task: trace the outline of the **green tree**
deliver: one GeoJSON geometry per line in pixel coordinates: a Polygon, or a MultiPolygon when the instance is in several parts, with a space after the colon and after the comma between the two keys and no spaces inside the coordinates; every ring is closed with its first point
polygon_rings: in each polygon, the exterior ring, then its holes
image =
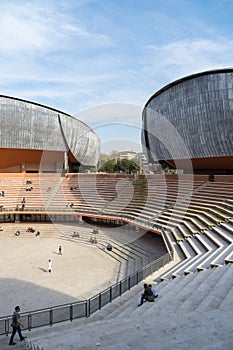
{"type": "Polygon", "coordinates": [[[140,168],[138,164],[133,161],[125,159],[121,160],[117,160],[117,161],[114,159],[108,161],[103,165],[101,166],[100,171],[106,172],[109,173],[122,173],[131,174],[138,173],[140,170],[140,168]]]}
{"type": "Polygon", "coordinates": [[[114,167],[116,163],[116,160],[114,159],[112,159],[108,161],[101,166],[99,170],[103,172],[112,173],[114,173],[114,167]]]}

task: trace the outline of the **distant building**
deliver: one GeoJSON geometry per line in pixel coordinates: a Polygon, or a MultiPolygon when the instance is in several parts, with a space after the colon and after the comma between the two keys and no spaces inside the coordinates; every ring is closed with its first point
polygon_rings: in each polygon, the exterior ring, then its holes
{"type": "Polygon", "coordinates": [[[120,160],[126,159],[128,160],[132,160],[136,158],[137,154],[136,152],[132,151],[122,151],[117,154],[117,159],[120,160]]]}
{"type": "Polygon", "coordinates": [[[136,158],[139,164],[142,165],[146,165],[148,164],[145,154],[141,152],[142,153],[137,153],[136,158]]]}
{"type": "Polygon", "coordinates": [[[117,154],[117,160],[121,160],[126,159],[134,162],[139,165],[140,168],[142,172],[148,172],[148,165],[147,160],[145,154],[141,152],[139,153],[135,152],[131,150],[132,151],[122,151],[117,154]]]}

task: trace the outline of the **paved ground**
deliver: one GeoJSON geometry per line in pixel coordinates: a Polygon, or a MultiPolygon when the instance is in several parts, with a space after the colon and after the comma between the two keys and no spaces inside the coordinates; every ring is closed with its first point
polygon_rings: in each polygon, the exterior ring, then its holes
{"type": "MultiPolygon", "coordinates": [[[[0,275],[0,316],[11,315],[16,305],[20,305],[22,312],[43,308],[89,298],[116,282],[116,278],[118,275],[119,263],[95,245],[89,243],[89,239],[95,226],[84,223],[72,224],[56,224],[51,232],[51,226],[39,224],[7,224],[3,232],[0,232],[0,243],[1,251],[0,260],[1,264],[0,275]],[[33,226],[36,230],[40,229],[41,233],[39,237],[25,231],[27,226],[33,226]],[[51,274],[47,272],[48,258],[53,261],[53,269],[51,274]],[[80,239],[71,237],[74,231],[79,231],[80,239]],[[14,233],[18,227],[22,233],[17,238],[14,233]],[[62,244],[62,255],[58,254],[58,246],[62,244]]],[[[143,236],[144,231],[133,230],[126,228],[112,228],[102,227],[99,231],[97,238],[114,240],[122,245],[133,242],[143,236]]],[[[4,350],[8,348],[9,337],[0,336],[0,350],[4,350]]],[[[14,349],[25,349],[24,345],[18,341],[18,335],[14,339],[18,342],[14,349]]],[[[158,245],[158,255],[165,248],[158,245]]]]}
{"type": "Polygon", "coordinates": [[[58,255],[57,250],[61,241],[57,239],[51,239],[31,240],[23,239],[19,240],[7,239],[1,242],[1,254],[2,268],[0,272],[1,284],[0,296],[1,304],[1,314],[6,315],[11,313],[14,306],[20,303],[22,311],[27,311],[64,303],[85,297],[91,292],[95,295],[95,289],[102,284],[110,284],[112,276],[114,276],[115,262],[109,259],[104,253],[94,247],[80,245],[67,241],[62,242],[63,251],[63,255],[58,255]],[[51,274],[47,272],[47,262],[50,258],[53,263],[53,269],[51,274]]]}
{"type": "MultiPolygon", "coordinates": [[[[116,282],[118,266],[117,262],[111,258],[103,251],[99,249],[94,245],[88,244],[88,235],[85,240],[73,239],[70,238],[74,228],[73,224],[69,225],[66,224],[63,228],[59,226],[59,231],[54,234],[51,234],[52,238],[45,238],[42,231],[40,237],[32,237],[30,233],[23,233],[17,238],[13,233],[3,237],[3,232],[0,242],[1,247],[0,292],[0,316],[10,315],[16,304],[21,306],[21,312],[33,310],[46,307],[89,298],[110,285],[116,282]],[[51,259],[53,263],[53,269],[51,274],[47,272],[48,259],[51,259]],[[62,247],[62,255],[58,255],[58,248],[61,243],[62,247]]],[[[135,240],[143,234],[139,232],[113,228],[103,228],[104,234],[113,237],[123,244],[135,240]]],[[[94,226],[86,224],[78,224],[78,231],[82,237],[82,231],[91,232],[94,226]]],[[[29,224],[19,224],[25,228],[29,224]]],[[[49,237],[50,233],[46,233],[46,237],[49,237]]],[[[31,226],[36,226],[36,224],[31,224],[31,226]]]]}

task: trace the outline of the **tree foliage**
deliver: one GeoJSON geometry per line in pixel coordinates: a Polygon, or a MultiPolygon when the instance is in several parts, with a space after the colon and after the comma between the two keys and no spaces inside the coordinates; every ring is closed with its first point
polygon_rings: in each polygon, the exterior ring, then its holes
{"type": "Polygon", "coordinates": [[[115,161],[117,160],[115,159],[111,159],[101,166],[100,171],[110,173],[119,173],[134,174],[139,172],[140,170],[140,168],[138,164],[133,161],[125,159],[115,161]]]}

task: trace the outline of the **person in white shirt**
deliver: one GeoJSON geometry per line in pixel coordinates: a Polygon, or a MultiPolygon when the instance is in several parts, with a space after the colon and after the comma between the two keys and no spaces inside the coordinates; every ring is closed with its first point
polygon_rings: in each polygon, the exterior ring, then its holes
{"type": "Polygon", "coordinates": [[[51,273],[52,271],[52,262],[49,258],[48,265],[48,272],[51,273]]]}
{"type": "Polygon", "coordinates": [[[155,299],[156,298],[158,297],[158,293],[155,288],[154,289],[150,283],[148,286],[151,290],[155,299]]]}

